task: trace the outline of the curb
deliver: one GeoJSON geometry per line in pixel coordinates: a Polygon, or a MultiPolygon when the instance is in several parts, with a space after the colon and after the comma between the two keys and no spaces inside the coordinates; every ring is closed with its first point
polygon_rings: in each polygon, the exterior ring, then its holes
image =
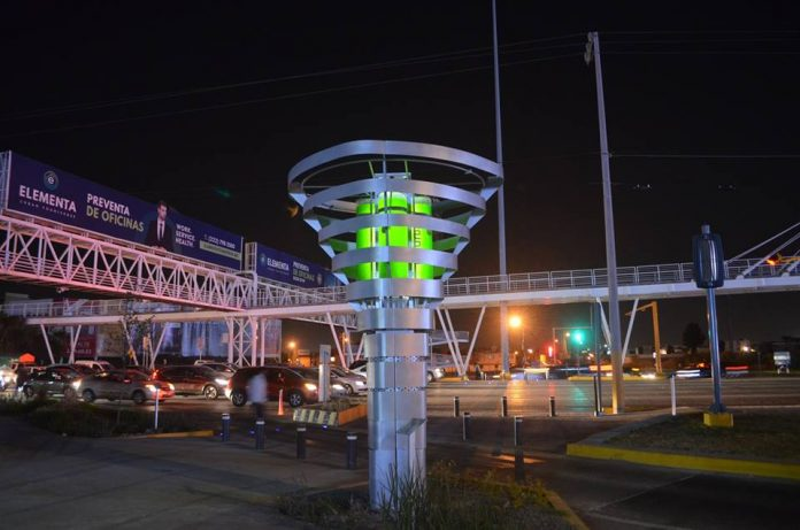
{"type": "Polygon", "coordinates": [[[563,499],[563,498],[554,491],[549,489],[550,488],[542,487],[548,500],[558,512],[562,512],[571,526],[577,530],[589,530],[589,528],[586,524],[568,504],[563,499]]]}
{"type": "Polygon", "coordinates": [[[130,437],[133,439],[171,439],[194,438],[203,438],[214,437],[215,435],[214,430],[200,430],[196,431],[189,431],[166,433],[159,433],[130,437]]]}
{"type": "Polygon", "coordinates": [[[618,460],[633,463],[664,467],[742,475],[747,475],[800,481],[800,464],[757,461],[694,455],[671,453],[663,453],[581,443],[567,444],[567,455],[572,456],[608,460],[618,460]]]}

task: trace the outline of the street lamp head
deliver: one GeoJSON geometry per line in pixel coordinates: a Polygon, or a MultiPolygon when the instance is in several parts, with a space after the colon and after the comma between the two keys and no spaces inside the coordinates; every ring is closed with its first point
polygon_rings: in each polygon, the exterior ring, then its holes
{"type": "Polygon", "coordinates": [[[295,341],[291,341],[288,343],[288,347],[291,349],[293,349],[297,346],[296,345],[295,341]]]}
{"type": "Polygon", "coordinates": [[[518,315],[512,315],[509,320],[509,325],[510,327],[515,329],[521,327],[522,323],[522,318],[518,315]]]}

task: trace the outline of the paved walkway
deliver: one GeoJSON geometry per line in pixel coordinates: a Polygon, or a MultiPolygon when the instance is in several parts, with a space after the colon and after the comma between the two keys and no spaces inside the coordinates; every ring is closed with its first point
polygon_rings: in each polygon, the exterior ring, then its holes
{"type": "Polygon", "coordinates": [[[267,441],[265,453],[256,453],[251,440],[241,439],[225,445],[214,439],[108,439],[98,440],[58,437],[8,418],[0,418],[0,526],[7,528],[116,528],[193,529],[210,524],[227,528],[296,528],[304,526],[279,514],[270,504],[277,495],[306,488],[325,489],[366,484],[366,464],[356,471],[345,470],[343,457],[316,449],[306,462],[295,460],[291,445],[267,441]]]}

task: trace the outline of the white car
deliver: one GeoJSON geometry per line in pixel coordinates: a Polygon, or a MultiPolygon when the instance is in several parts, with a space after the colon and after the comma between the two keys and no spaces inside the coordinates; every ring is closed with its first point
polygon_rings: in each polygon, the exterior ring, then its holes
{"type": "Polygon", "coordinates": [[[110,371],[116,368],[110,363],[106,361],[82,360],[76,360],[74,364],[83,366],[87,366],[97,373],[110,371]]]}

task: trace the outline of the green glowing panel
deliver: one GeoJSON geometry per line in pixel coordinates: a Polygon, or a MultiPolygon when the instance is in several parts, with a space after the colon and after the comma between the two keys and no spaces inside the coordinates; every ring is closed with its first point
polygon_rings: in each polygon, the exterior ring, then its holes
{"type": "MultiPolygon", "coordinates": [[[[370,248],[382,246],[429,249],[434,247],[432,230],[402,226],[389,226],[387,227],[358,229],[356,233],[356,248],[370,248]]],[[[357,202],[356,215],[372,215],[384,213],[400,215],[412,213],[419,215],[432,215],[433,210],[431,198],[416,195],[409,202],[409,196],[399,192],[388,192],[357,202]]],[[[436,268],[428,264],[410,264],[406,262],[388,262],[380,263],[368,262],[356,265],[353,271],[345,271],[349,275],[359,281],[389,278],[404,278],[433,279],[436,275],[436,268]]]]}
{"type": "MultiPolygon", "coordinates": [[[[363,228],[356,231],[356,248],[360,249],[365,248],[371,248],[376,246],[377,241],[376,234],[377,230],[373,228],[363,228]]],[[[373,279],[375,266],[373,262],[359,263],[355,268],[355,279],[360,281],[373,279]]],[[[368,199],[359,201],[356,211],[357,215],[372,215],[375,211],[375,205],[368,199]]]]}
{"type": "MultiPolygon", "coordinates": [[[[414,248],[429,249],[433,249],[433,234],[431,230],[415,228],[412,231],[412,240],[414,248]]],[[[414,214],[432,216],[432,202],[430,198],[422,196],[415,196],[412,210],[414,214]]],[[[414,277],[417,279],[434,279],[434,266],[427,264],[414,264],[414,277]]]]}

